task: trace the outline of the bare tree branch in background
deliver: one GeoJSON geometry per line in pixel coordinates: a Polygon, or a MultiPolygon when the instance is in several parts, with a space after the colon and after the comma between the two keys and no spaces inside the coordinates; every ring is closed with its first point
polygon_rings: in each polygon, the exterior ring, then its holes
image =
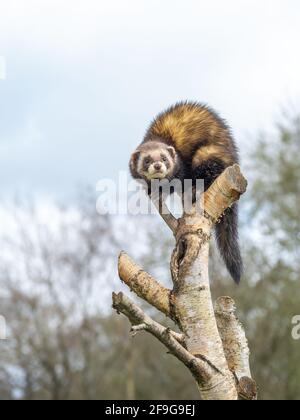
{"type": "Polygon", "coordinates": [[[95,363],[96,345],[98,352],[102,326],[98,308],[99,294],[104,293],[114,255],[116,251],[112,225],[108,217],[100,217],[94,212],[78,208],[68,209],[56,208],[44,218],[39,215],[39,211],[32,206],[28,209],[22,204],[14,208],[14,236],[2,241],[1,267],[6,267],[5,273],[1,270],[1,310],[7,319],[8,327],[8,339],[1,342],[1,361],[0,384],[4,383],[4,377],[8,378],[9,389],[15,394],[15,398],[64,400],[72,398],[77,394],[79,398],[92,399],[99,397],[99,389],[95,390],[95,380],[92,375],[95,363]],[[102,272],[102,284],[99,290],[99,272],[102,272]],[[58,220],[48,223],[48,217],[58,220]]]}

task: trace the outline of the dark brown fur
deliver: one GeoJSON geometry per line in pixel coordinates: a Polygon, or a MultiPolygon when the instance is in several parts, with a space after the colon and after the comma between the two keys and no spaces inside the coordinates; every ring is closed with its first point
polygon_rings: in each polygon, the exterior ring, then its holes
{"type": "MultiPolygon", "coordinates": [[[[145,135],[143,142],[132,156],[130,167],[133,177],[137,179],[144,177],[137,171],[137,164],[140,151],[155,150],[158,146],[163,149],[170,147],[175,149],[176,157],[174,170],[166,177],[171,180],[175,178],[182,180],[187,179],[204,179],[205,189],[209,187],[213,182],[227,167],[239,162],[237,148],[228,126],[213,110],[206,106],[197,103],[183,102],[175,105],[160,114],[151,124],[145,135]]],[[[237,204],[226,212],[221,221],[216,227],[216,237],[220,252],[233,279],[239,283],[243,270],[243,266],[238,243],[238,213],[237,204]]]]}

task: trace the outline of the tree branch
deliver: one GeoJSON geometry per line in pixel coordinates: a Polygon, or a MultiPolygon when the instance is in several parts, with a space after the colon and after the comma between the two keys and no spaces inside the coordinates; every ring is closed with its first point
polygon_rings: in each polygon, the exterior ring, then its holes
{"type": "Polygon", "coordinates": [[[169,227],[174,234],[175,234],[176,231],[178,226],[178,220],[174,217],[176,216],[172,215],[165,202],[163,198],[161,193],[158,197],[154,196],[151,196],[151,200],[154,205],[165,222],[169,227]]]}
{"type": "Polygon", "coordinates": [[[219,332],[217,327],[211,295],[208,269],[209,253],[209,242],[214,225],[228,207],[232,205],[246,189],[246,182],[241,173],[239,167],[236,165],[225,170],[220,176],[204,194],[204,212],[200,212],[195,204],[193,211],[183,215],[179,222],[176,237],[177,244],[172,257],[171,268],[174,285],[173,297],[174,311],[180,328],[185,335],[187,348],[190,353],[198,355],[208,360],[217,368],[213,379],[214,387],[212,392],[211,387],[207,387],[207,383],[200,387],[200,393],[203,399],[238,399],[235,379],[228,366],[219,332]]]}
{"type": "Polygon", "coordinates": [[[137,265],[126,253],[122,252],[119,257],[119,261],[118,266],[120,279],[133,291],[140,297],[147,301],[150,304],[166,315],[171,316],[170,300],[172,292],[159,283],[151,276],[137,265]]]}
{"type": "Polygon", "coordinates": [[[211,372],[213,369],[209,362],[200,358],[194,356],[187,351],[178,341],[175,337],[178,337],[177,333],[173,333],[170,329],[164,327],[145,314],[142,309],[137,306],[132,300],[121,292],[117,294],[113,293],[112,300],[113,298],[113,307],[118,313],[122,313],[128,318],[132,325],[132,330],[135,332],[145,330],[154,336],[166,346],[171,353],[187,366],[197,381],[207,381],[211,376],[211,372]]]}
{"type": "MultiPolygon", "coordinates": [[[[185,348],[186,348],[185,341],[185,337],[184,335],[168,329],[171,336],[180,344],[185,348]]],[[[142,324],[132,326],[131,331],[132,336],[135,336],[138,332],[143,331],[147,331],[148,329],[148,328],[147,324],[144,323],[142,324]]]]}
{"type": "Polygon", "coordinates": [[[205,213],[209,215],[216,224],[227,208],[231,207],[233,203],[239,199],[241,195],[245,193],[247,188],[247,181],[241,173],[239,165],[235,164],[224,171],[204,194],[204,207],[205,213]]]}
{"type": "Polygon", "coordinates": [[[123,252],[119,259],[119,277],[139,296],[174,320],[183,334],[175,333],[154,321],[122,293],[113,295],[113,308],[127,316],[132,324],[132,333],[143,330],[147,331],[157,338],[180,360],[187,366],[196,379],[202,399],[221,400],[251,399],[255,394],[255,383],[251,378],[248,347],[243,331],[235,316],[222,300],[218,300],[216,315],[213,307],[208,273],[209,245],[212,230],[223,214],[246,190],[247,182],[241,173],[238,164],[226,169],[203,195],[204,208],[200,213],[196,202],[191,211],[178,220],[168,212],[166,217],[164,203],[156,200],[156,205],[162,217],[174,233],[176,240],[176,247],[172,255],[171,270],[174,287],[173,292],[165,288],[139,267],[123,252]]]}

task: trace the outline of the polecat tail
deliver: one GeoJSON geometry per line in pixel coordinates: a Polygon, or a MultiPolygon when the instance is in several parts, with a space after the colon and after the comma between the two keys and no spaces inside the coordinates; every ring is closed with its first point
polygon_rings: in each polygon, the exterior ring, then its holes
{"type": "Polygon", "coordinates": [[[238,205],[234,204],[231,208],[226,211],[221,220],[216,226],[216,238],[219,250],[229,272],[236,283],[239,284],[243,273],[243,264],[239,246],[238,233],[238,205]]]}

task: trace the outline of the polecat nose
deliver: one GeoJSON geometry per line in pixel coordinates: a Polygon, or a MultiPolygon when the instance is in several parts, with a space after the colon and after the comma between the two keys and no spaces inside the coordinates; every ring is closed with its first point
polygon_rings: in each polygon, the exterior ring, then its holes
{"type": "Polygon", "coordinates": [[[157,163],[154,165],[154,169],[157,170],[161,170],[162,166],[161,163],[157,163]]]}

